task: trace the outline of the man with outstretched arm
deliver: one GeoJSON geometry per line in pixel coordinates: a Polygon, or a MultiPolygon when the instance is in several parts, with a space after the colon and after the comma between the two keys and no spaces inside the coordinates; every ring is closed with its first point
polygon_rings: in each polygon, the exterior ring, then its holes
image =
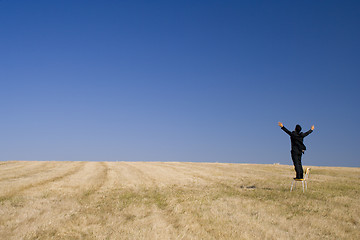
{"type": "Polygon", "coordinates": [[[284,132],[285,132],[290,136],[291,140],[291,155],[293,163],[295,168],[296,174],[296,179],[303,179],[303,170],[301,160],[302,154],[306,151],[306,147],[303,143],[303,139],[311,133],[312,133],[314,129],[314,125],[312,125],[311,129],[305,133],[301,132],[301,128],[302,129],[300,125],[296,125],[295,130],[291,132],[280,122],[278,122],[278,124],[284,132]]]}

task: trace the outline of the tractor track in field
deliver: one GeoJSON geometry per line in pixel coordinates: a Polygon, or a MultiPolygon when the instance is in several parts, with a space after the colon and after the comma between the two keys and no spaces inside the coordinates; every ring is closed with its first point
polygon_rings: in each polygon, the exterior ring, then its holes
{"type": "Polygon", "coordinates": [[[143,171],[139,169],[140,168],[134,166],[129,163],[122,162],[122,164],[123,164],[129,168],[141,181],[140,182],[141,185],[148,185],[148,184],[152,185],[156,184],[155,179],[151,177],[143,171]]]}
{"type": "MultiPolygon", "coordinates": [[[[57,216],[52,220],[52,224],[59,224],[72,223],[73,225],[78,227],[79,225],[83,224],[82,218],[88,214],[93,214],[96,210],[99,203],[104,200],[101,194],[97,194],[105,187],[106,183],[109,179],[109,172],[110,170],[108,164],[105,162],[100,162],[97,164],[101,167],[96,167],[96,170],[91,179],[95,179],[96,181],[91,187],[87,189],[82,191],[74,200],[74,205],[70,215],[61,217],[57,216]]],[[[38,230],[33,233],[29,235],[29,239],[38,239],[38,235],[45,236],[49,234],[52,235],[52,232],[56,231],[50,225],[44,224],[38,227],[38,230]]],[[[68,238],[74,238],[72,234],[77,234],[76,227],[71,231],[75,232],[69,232],[68,238]]]]}
{"type": "Polygon", "coordinates": [[[165,164],[167,165],[161,165],[161,166],[170,168],[171,169],[175,171],[179,169],[179,168],[183,169],[186,174],[194,178],[196,178],[206,181],[204,182],[214,183],[218,183],[218,181],[214,180],[214,178],[207,175],[201,174],[200,175],[199,170],[195,170],[193,165],[192,168],[190,168],[186,166],[180,166],[180,164],[176,165],[178,166],[173,166],[169,164],[165,164]]]}
{"type": "Polygon", "coordinates": [[[1,161],[0,166],[5,165],[10,165],[16,163],[20,163],[16,161],[4,161],[6,162],[2,162],[1,161]]]}
{"type": "MultiPolygon", "coordinates": [[[[54,165],[49,162],[46,162],[44,163],[43,163],[39,166],[37,166],[33,169],[27,169],[27,172],[22,174],[11,176],[0,178],[0,181],[6,181],[8,180],[22,178],[29,177],[31,176],[39,173],[45,171],[52,169],[53,169],[57,166],[52,166],[54,165]]],[[[22,166],[18,167],[20,168],[24,167],[22,166]]]]}
{"type": "Polygon", "coordinates": [[[82,162],[79,164],[73,169],[68,171],[63,174],[53,177],[41,180],[37,182],[28,184],[17,188],[18,189],[11,190],[11,191],[4,194],[5,195],[0,196],[0,202],[10,199],[16,195],[22,192],[32,188],[42,186],[52,182],[58,181],[62,179],[72,175],[76,173],[81,170],[81,168],[85,163],[86,162],[82,162]]]}
{"type": "MultiPolygon", "coordinates": [[[[167,194],[159,190],[160,195],[158,198],[163,202],[159,204],[155,204],[155,209],[152,210],[152,214],[162,222],[166,223],[165,225],[171,228],[175,233],[175,239],[186,239],[186,236],[188,236],[189,232],[195,233],[199,231],[204,235],[208,236],[208,239],[211,239],[211,232],[203,226],[203,221],[195,214],[189,213],[180,217],[175,209],[176,205],[176,199],[168,199],[167,194]],[[186,219],[193,224],[189,227],[184,221],[186,219]],[[184,232],[183,229],[188,229],[184,232]]],[[[179,173],[187,177],[199,179],[209,184],[218,184],[218,182],[210,177],[201,176],[195,170],[191,170],[191,168],[183,167],[184,170],[179,173]]],[[[158,163],[151,162],[149,165],[159,168],[168,169],[173,172],[169,172],[162,170],[166,175],[177,172],[175,173],[179,174],[178,163],[175,167],[170,164],[158,163]]],[[[174,185],[174,191],[178,187],[174,185]]],[[[161,179],[160,176],[158,180],[163,180],[167,178],[161,179]]]]}
{"type": "MultiPolygon", "coordinates": [[[[207,168],[207,166],[201,168],[197,168],[193,166],[191,168],[179,166],[177,163],[177,166],[172,166],[168,164],[163,167],[168,167],[174,170],[179,169],[179,168],[186,169],[186,172],[194,178],[200,179],[206,183],[208,183],[206,185],[210,186],[215,186],[219,188],[226,189],[228,193],[229,192],[238,193],[241,191],[248,189],[253,189],[254,186],[245,186],[244,183],[234,183],[233,181],[229,183],[229,180],[225,179],[220,179],[214,175],[216,174],[208,176],[210,175],[205,175],[200,173],[206,172],[208,172],[203,170],[207,168]],[[215,176],[216,177],[211,177],[211,176],[215,176]]],[[[218,173],[222,171],[217,169],[210,169],[218,173]]],[[[219,176],[219,174],[216,175],[219,176]]]]}
{"type": "Polygon", "coordinates": [[[100,162],[99,165],[101,166],[102,170],[100,170],[100,172],[99,176],[96,176],[95,174],[97,181],[95,185],[91,188],[85,191],[82,195],[80,199],[82,201],[89,198],[91,196],[100,190],[105,184],[108,179],[109,168],[105,162],[100,162]]]}
{"type": "MultiPolygon", "coordinates": [[[[21,222],[17,222],[14,227],[15,228],[23,229],[27,226],[36,230],[26,236],[26,239],[38,239],[38,234],[43,234],[52,230],[47,221],[32,222],[34,221],[31,219],[51,219],[51,224],[60,224],[80,218],[84,212],[89,206],[93,206],[89,199],[93,199],[95,194],[104,186],[108,178],[108,174],[109,168],[105,162],[96,163],[97,166],[90,166],[90,170],[95,170],[94,172],[90,172],[94,175],[89,179],[95,183],[86,186],[90,187],[82,190],[74,195],[71,201],[67,200],[63,202],[62,201],[58,201],[56,195],[53,196],[51,201],[47,201],[44,204],[36,203],[35,213],[31,213],[30,217],[23,218],[21,222]],[[54,209],[52,208],[59,209],[57,208],[67,209],[68,214],[63,215],[58,212],[49,211],[49,209],[54,209]]],[[[86,171],[83,166],[88,162],[82,162],[72,170],[65,173],[54,178],[48,179],[16,192],[12,194],[14,196],[20,192],[35,187],[40,187],[51,182],[57,182],[67,177],[73,176],[78,173],[83,169],[85,171],[78,176],[86,177],[89,170],[89,167],[86,171]]],[[[21,213],[21,211],[17,213],[21,216],[23,214],[27,215],[27,213],[21,213]]],[[[16,238],[16,234],[12,237],[16,238]]]]}
{"type": "Polygon", "coordinates": [[[2,165],[0,170],[3,171],[10,172],[14,171],[18,169],[20,169],[27,165],[26,162],[10,162],[9,164],[5,163],[2,165]]]}

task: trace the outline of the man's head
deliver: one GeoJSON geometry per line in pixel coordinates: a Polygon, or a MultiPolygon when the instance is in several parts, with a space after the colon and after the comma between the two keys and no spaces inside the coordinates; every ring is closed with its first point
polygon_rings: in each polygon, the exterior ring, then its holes
{"type": "Polygon", "coordinates": [[[297,133],[300,133],[302,129],[300,125],[298,125],[300,124],[296,125],[295,130],[297,133]]]}

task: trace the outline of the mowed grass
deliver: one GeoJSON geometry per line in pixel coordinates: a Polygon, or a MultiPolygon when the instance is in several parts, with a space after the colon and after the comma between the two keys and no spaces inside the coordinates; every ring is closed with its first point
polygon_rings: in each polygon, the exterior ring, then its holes
{"type": "Polygon", "coordinates": [[[360,239],[360,168],[352,168],[312,167],[308,184],[308,191],[303,193],[300,184],[293,192],[289,191],[294,171],[292,166],[280,165],[227,164],[215,163],[171,163],[149,162],[37,162],[13,161],[0,163],[0,239],[360,239]]]}

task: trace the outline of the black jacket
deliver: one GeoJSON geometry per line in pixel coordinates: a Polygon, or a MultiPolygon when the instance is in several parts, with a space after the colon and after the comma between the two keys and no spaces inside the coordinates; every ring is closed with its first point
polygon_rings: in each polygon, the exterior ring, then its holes
{"type": "Polygon", "coordinates": [[[311,133],[314,131],[310,130],[304,133],[303,132],[297,133],[296,131],[290,132],[287,128],[283,127],[281,129],[287,133],[290,136],[291,140],[291,150],[295,153],[300,153],[298,154],[304,153],[302,152],[306,150],[306,146],[303,143],[303,139],[311,133]]]}

